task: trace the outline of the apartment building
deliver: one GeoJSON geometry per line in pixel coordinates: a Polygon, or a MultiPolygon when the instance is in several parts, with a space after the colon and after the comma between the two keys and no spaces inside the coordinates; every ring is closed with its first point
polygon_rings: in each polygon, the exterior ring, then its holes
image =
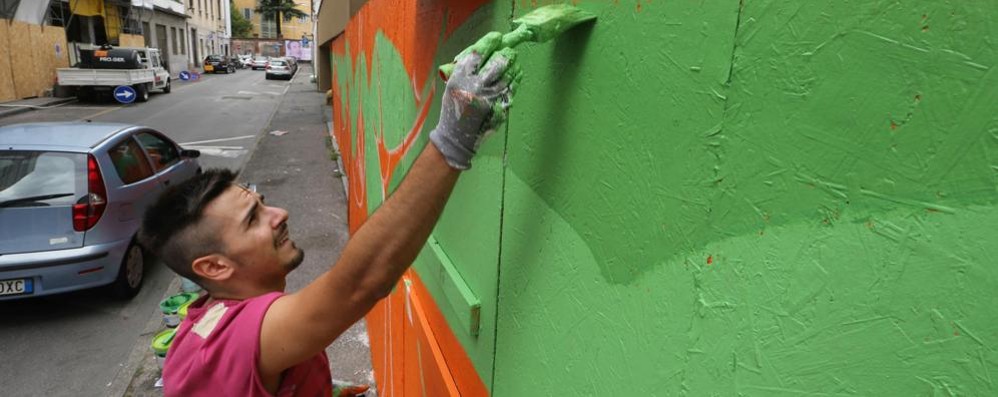
{"type": "Polygon", "coordinates": [[[230,4],[228,0],[184,0],[186,4],[188,19],[187,26],[188,48],[190,48],[189,60],[192,65],[199,65],[205,56],[213,54],[230,54],[231,27],[229,18],[230,4]]]}

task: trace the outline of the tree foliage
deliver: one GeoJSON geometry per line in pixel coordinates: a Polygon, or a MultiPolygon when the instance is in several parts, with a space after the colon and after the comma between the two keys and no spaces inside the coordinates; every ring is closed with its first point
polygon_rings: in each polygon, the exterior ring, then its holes
{"type": "Polygon", "coordinates": [[[230,2],[230,16],[232,33],[232,37],[239,38],[248,38],[252,36],[252,22],[246,19],[240,12],[236,12],[236,6],[230,2]]]}
{"type": "Polygon", "coordinates": [[[259,6],[254,10],[268,18],[273,18],[276,24],[276,29],[278,38],[282,38],[282,30],[281,23],[289,21],[293,18],[300,17],[307,17],[309,14],[298,9],[294,0],[261,0],[259,6]]]}

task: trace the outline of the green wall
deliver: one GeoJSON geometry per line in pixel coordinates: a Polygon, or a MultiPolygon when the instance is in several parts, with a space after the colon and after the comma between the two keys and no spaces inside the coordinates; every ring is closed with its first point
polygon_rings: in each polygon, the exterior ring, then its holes
{"type": "Polygon", "coordinates": [[[642,8],[582,2],[601,16],[593,31],[576,33],[555,44],[522,51],[526,78],[510,120],[494,395],[994,395],[998,365],[998,270],[989,258],[998,258],[995,150],[998,146],[997,6],[994,2],[876,1],[822,3],[749,0],[738,2],[645,2],[642,8]]]}
{"type": "MultiPolygon", "coordinates": [[[[831,3],[752,0],[721,2],[580,1],[579,6],[600,15],[595,26],[575,30],[551,43],[519,48],[525,76],[506,129],[492,138],[461,181],[434,235],[464,283],[482,303],[479,335],[467,333],[462,304],[438,255],[425,249],[415,266],[484,381],[496,396],[554,395],[998,395],[998,266],[998,219],[996,182],[998,138],[998,7],[993,1],[842,1],[831,3]]],[[[412,90],[398,51],[380,35],[374,58],[385,107],[403,109],[379,121],[374,91],[353,100],[365,109],[368,198],[371,211],[382,201],[372,126],[383,122],[390,147],[398,143],[416,115],[406,105],[412,90]]],[[[507,30],[511,18],[529,11],[534,2],[505,0],[485,5],[440,46],[434,58],[442,63],[489,30],[507,30]]],[[[421,147],[440,110],[435,102],[417,146],[421,147]]],[[[339,77],[364,87],[365,71],[339,77]]],[[[340,70],[350,70],[350,59],[333,57],[340,70]]]]}

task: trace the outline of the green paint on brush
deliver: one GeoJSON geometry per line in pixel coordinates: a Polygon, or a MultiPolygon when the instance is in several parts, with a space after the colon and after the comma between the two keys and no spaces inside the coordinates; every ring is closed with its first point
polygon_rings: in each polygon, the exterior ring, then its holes
{"type": "MultiPolygon", "coordinates": [[[[580,24],[597,20],[596,15],[567,4],[554,4],[539,8],[519,18],[513,20],[514,24],[518,25],[516,29],[504,35],[497,32],[491,32],[485,35],[477,42],[460,53],[453,59],[457,60],[473,51],[483,55],[483,59],[488,59],[491,54],[499,48],[513,48],[524,42],[544,43],[580,24]]],[[[440,66],[439,71],[441,78],[447,80],[453,71],[454,62],[440,66]]]]}

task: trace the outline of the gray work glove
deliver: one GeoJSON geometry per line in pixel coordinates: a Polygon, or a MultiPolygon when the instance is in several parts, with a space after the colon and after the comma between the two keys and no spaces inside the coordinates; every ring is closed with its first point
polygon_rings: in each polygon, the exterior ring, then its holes
{"type": "Polygon", "coordinates": [[[511,49],[505,48],[488,54],[483,54],[476,50],[458,56],[454,71],[447,82],[442,99],[441,113],[437,126],[430,134],[429,138],[443,155],[450,166],[464,171],[471,167],[471,160],[484,138],[500,126],[505,121],[512,95],[521,74],[515,63],[516,52],[511,49]]]}

